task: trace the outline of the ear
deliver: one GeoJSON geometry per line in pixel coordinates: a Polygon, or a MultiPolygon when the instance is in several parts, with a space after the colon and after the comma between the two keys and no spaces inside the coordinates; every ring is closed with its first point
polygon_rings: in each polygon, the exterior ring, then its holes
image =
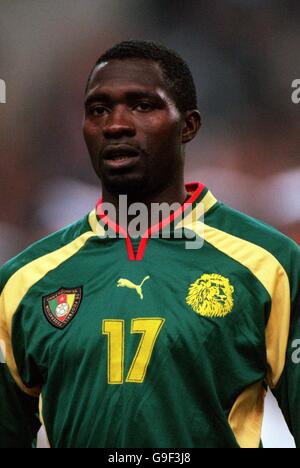
{"type": "Polygon", "coordinates": [[[187,143],[194,139],[194,138],[197,134],[201,126],[201,116],[198,110],[193,110],[191,111],[186,111],[183,116],[182,140],[183,144],[187,143]]]}

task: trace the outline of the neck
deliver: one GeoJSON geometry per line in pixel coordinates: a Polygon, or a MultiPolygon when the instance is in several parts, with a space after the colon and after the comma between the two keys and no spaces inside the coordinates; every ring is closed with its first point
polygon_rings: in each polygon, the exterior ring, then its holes
{"type": "MultiPolygon", "coordinates": [[[[146,206],[149,215],[148,224],[151,227],[151,221],[150,217],[151,213],[151,205],[165,203],[169,205],[172,205],[176,203],[181,205],[187,200],[187,194],[182,176],[182,180],[172,184],[172,185],[159,192],[157,192],[141,197],[138,193],[134,196],[132,195],[127,197],[127,204],[128,210],[133,203],[141,203],[146,206]]],[[[120,219],[121,213],[119,212],[120,202],[120,194],[113,194],[107,191],[103,185],[102,199],[104,203],[110,203],[115,207],[117,215],[117,219],[115,221],[120,225],[120,219]]],[[[127,214],[128,223],[137,216],[127,214]]],[[[123,226],[121,227],[127,228],[127,226],[123,226]]]]}

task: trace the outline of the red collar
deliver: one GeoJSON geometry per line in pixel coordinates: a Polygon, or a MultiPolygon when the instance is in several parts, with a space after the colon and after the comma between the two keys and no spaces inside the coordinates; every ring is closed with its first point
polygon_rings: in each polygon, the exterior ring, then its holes
{"type": "Polygon", "coordinates": [[[102,198],[97,202],[96,209],[97,214],[103,224],[107,225],[111,229],[126,239],[126,243],[127,247],[129,260],[133,261],[135,260],[142,261],[148,240],[156,233],[160,231],[173,222],[180,216],[182,218],[186,210],[194,203],[198,200],[205,188],[205,186],[198,182],[185,184],[186,192],[191,195],[186,202],[174,213],[170,216],[166,218],[160,223],[150,227],[142,236],[136,255],[134,251],[131,239],[123,227],[117,224],[108,217],[102,210],[102,198]]]}

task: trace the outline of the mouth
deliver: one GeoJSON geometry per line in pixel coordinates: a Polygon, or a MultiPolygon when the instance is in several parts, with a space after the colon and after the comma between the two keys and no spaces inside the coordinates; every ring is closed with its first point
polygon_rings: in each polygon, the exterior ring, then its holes
{"type": "Polygon", "coordinates": [[[114,168],[127,168],[133,166],[140,158],[140,153],[137,149],[132,146],[128,145],[111,145],[106,147],[103,153],[103,159],[105,167],[114,168]]]}

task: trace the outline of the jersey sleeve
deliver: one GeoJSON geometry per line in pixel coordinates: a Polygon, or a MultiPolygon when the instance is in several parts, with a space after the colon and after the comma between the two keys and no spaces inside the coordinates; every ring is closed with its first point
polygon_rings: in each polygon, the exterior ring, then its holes
{"type": "Polygon", "coordinates": [[[295,247],[291,256],[291,266],[288,272],[290,282],[291,302],[291,309],[289,335],[285,365],[282,375],[277,386],[273,391],[296,443],[297,448],[300,448],[300,247],[295,247]]]}
{"type": "Polygon", "coordinates": [[[10,312],[10,303],[5,296],[5,288],[2,284],[6,282],[5,276],[2,269],[0,272],[0,448],[30,448],[34,446],[40,425],[38,414],[38,404],[39,400],[35,391],[33,392],[23,384],[18,372],[18,368],[13,355],[11,340],[11,335],[7,318],[10,312]]]}
{"type": "Polygon", "coordinates": [[[34,446],[40,425],[38,415],[38,399],[27,395],[21,391],[13,379],[5,363],[1,363],[0,366],[0,448],[30,448],[34,446]]]}

